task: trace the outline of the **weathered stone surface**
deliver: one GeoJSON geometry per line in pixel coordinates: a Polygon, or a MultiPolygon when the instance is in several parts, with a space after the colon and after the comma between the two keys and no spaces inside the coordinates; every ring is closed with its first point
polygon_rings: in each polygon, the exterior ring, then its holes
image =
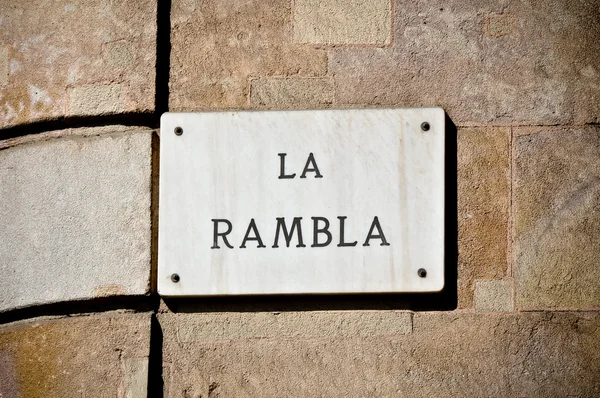
{"type": "Polygon", "coordinates": [[[252,104],[276,107],[276,106],[295,105],[327,105],[333,103],[334,93],[334,86],[332,78],[296,78],[259,78],[251,81],[251,93],[250,98],[252,104]]]}
{"type": "Polygon", "coordinates": [[[0,326],[0,364],[9,366],[0,366],[0,397],[77,397],[82,396],[132,398],[147,397],[147,367],[150,343],[150,314],[121,314],[109,313],[104,315],[54,319],[39,319],[0,326]],[[140,365],[134,369],[129,365],[133,363],[140,365]],[[132,378],[136,379],[135,389],[131,382],[132,378]]]}
{"type": "Polygon", "coordinates": [[[106,64],[111,67],[124,69],[130,67],[134,64],[134,51],[133,47],[131,43],[125,40],[119,40],[119,41],[108,43],[104,45],[104,57],[106,64]]]}
{"type": "MultiPolygon", "coordinates": [[[[143,358],[137,358],[127,359],[123,361],[123,372],[124,378],[123,382],[124,386],[124,398],[141,398],[148,397],[149,363],[149,359],[147,356],[143,358]]],[[[159,357],[152,359],[158,361],[159,357]]]]}
{"type": "Polygon", "coordinates": [[[579,309],[600,308],[600,269],[597,264],[600,251],[600,127],[583,128],[552,128],[532,130],[522,129],[515,130],[520,134],[516,139],[516,155],[514,199],[515,209],[515,253],[517,304],[520,308],[575,308],[579,309]]]}
{"type": "MultiPolygon", "coordinates": [[[[206,314],[184,315],[161,314],[159,318],[163,331],[166,397],[193,396],[250,396],[407,396],[424,397],[487,396],[592,396],[600,394],[600,317],[597,313],[555,314],[526,313],[519,315],[433,314],[414,314],[414,333],[404,334],[387,330],[383,333],[369,332],[368,336],[360,333],[360,323],[342,333],[298,334],[278,336],[264,331],[271,327],[270,317],[259,314],[243,314],[246,319],[255,318],[245,333],[219,333],[211,336],[201,330],[245,328],[243,324],[230,327],[220,315],[206,318],[206,314]],[[181,338],[179,325],[185,324],[188,331],[190,322],[197,324],[195,340],[181,338]],[[263,326],[258,331],[256,321],[261,318],[263,326]]],[[[339,330],[340,321],[331,325],[331,331],[339,330]]],[[[241,315],[231,314],[234,320],[241,315]]]]}
{"type": "Polygon", "coordinates": [[[142,130],[147,130],[147,127],[141,126],[111,125],[104,125],[106,126],[91,127],[69,128],[58,130],[53,130],[39,133],[35,132],[31,134],[21,135],[6,139],[0,140],[0,150],[7,148],[30,143],[47,141],[54,138],[71,137],[84,137],[95,136],[105,134],[111,134],[119,132],[134,132],[142,130]]]}
{"type": "Polygon", "coordinates": [[[461,128],[458,132],[458,227],[459,266],[458,273],[458,288],[459,308],[472,308],[474,283],[475,279],[499,279],[506,275],[508,269],[507,258],[509,198],[509,150],[510,128],[461,128]]]}
{"type": "Polygon", "coordinates": [[[475,292],[474,301],[476,310],[482,312],[511,312],[514,310],[513,287],[512,281],[504,280],[494,280],[490,281],[475,281],[475,292]]]}
{"type": "Polygon", "coordinates": [[[336,102],[340,104],[375,104],[405,106],[442,106],[456,124],[549,124],[598,122],[600,118],[600,56],[597,44],[600,39],[599,10],[595,2],[577,1],[556,3],[550,0],[523,2],[514,0],[485,2],[474,0],[403,1],[397,1],[394,46],[389,49],[369,49],[335,48],[329,54],[329,70],[336,78],[336,102]]]}
{"type": "Polygon", "coordinates": [[[96,115],[105,113],[150,111],[154,109],[154,95],[156,55],[156,0],[115,1],[101,0],[85,4],[63,0],[57,1],[44,0],[33,2],[7,0],[0,2],[0,49],[9,47],[7,64],[10,70],[8,84],[2,85],[3,72],[2,51],[0,51],[0,128],[13,125],[54,118],[66,115],[79,116],[96,115]],[[78,107],[86,99],[69,97],[69,92],[76,93],[82,88],[81,94],[86,94],[85,87],[119,87],[121,92],[118,104],[106,104],[110,99],[99,95],[99,107],[78,107]]]}
{"type": "Polygon", "coordinates": [[[69,109],[68,114],[73,115],[83,115],[96,114],[100,115],[109,114],[115,114],[123,111],[122,88],[120,84],[112,84],[108,85],[96,85],[76,87],[69,91],[69,109]]]}
{"type": "Polygon", "coordinates": [[[0,397],[20,397],[18,376],[17,376],[14,362],[12,356],[6,351],[0,349],[0,397]]]}
{"type": "Polygon", "coordinates": [[[2,86],[8,84],[9,67],[8,54],[8,47],[6,46],[0,46],[0,86],[2,86]]]}
{"type": "Polygon", "coordinates": [[[174,0],[171,15],[172,25],[171,40],[172,44],[170,90],[170,109],[176,111],[210,108],[245,108],[249,106],[249,79],[254,76],[285,76],[289,75],[310,76],[324,75],[327,70],[327,51],[292,42],[291,5],[288,0],[254,0],[242,2],[225,2],[213,0],[196,3],[180,0],[174,0]]]}
{"type": "Polygon", "coordinates": [[[378,0],[351,2],[344,0],[294,0],[293,5],[294,41],[302,43],[325,44],[367,44],[384,45],[389,43],[391,36],[391,0],[378,0]]]}
{"type": "Polygon", "coordinates": [[[151,238],[150,218],[151,132],[143,131],[91,137],[71,137],[17,146],[0,151],[0,229],[0,311],[30,305],[111,295],[137,295],[146,293],[149,289],[151,238]]]}
{"type": "Polygon", "coordinates": [[[405,311],[365,311],[361,312],[333,311],[293,312],[223,313],[187,314],[164,314],[160,315],[171,332],[176,328],[178,341],[182,343],[192,343],[202,341],[230,339],[281,338],[326,338],[363,337],[385,335],[406,334],[412,332],[412,314],[405,311]]]}
{"type": "Polygon", "coordinates": [[[486,17],[486,28],[484,33],[488,36],[495,37],[499,37],[504,36],[510,34],[514,31],[516,23],[516,19],[514,15],[510,14],[491,14],[486,17]]]}

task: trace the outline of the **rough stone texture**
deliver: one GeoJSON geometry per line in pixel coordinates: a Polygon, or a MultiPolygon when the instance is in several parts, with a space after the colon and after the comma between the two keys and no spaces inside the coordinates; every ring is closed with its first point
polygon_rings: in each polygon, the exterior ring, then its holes
{"type": "Polygon", "coordinates": [[[583,123],[600,121],[600,51],[595,51],[600,40],[600,10],[594,1],[557,2],[550,0],[527,2],[513,0],[484,2],[477,0],[396,1],[396,16],[394,46],[388,49],[368,49],[337,48],[331,51],[329,57],[329,72],[336,77],[336,103],[344,105],[442,106],[456,124],[536,124],[583,123]]]}
{"type": "Polygon", "coordinates": [[[285,76],[289,75],[310,76],[324,75],[327,70],[327,51],[292,42],[292,34],[290,0],[253,0],[241,2],[226,2],[215,0],[196,2],[173,0],[171,15],[172,26],[171,39],[172,46],[170,76],[170,107],[172,111],[193,110],[209,108],[245,108],[249,106],[249,78],[256,76],[285,76]]]}
{"type": "Polygon", "coordinates": [[[252,80],[251,85],[251,94],[250,99],[253,104],[270,106],[287,105],[327,105],[333,103],[334,91],[333,79],[329,78],[260,78],[252,80]]]}
{"type": "Polygon", "coordinates": [[[0,140],[0,150],[3,149],[19,145],[47,141],[55,138],[70,137],[80,137],[95,136],[105,134],[110,134],[120,132],[134,132],[143,130],[147,130],[147,127],[141,126],[111,125],[104,125],[106,126],[92,127],[68,128],[67,129],[46,131],[45,132],[28,134],[11,138],[0,140]]]}
{"type": "Polygon", "coordinates": [[[384,45],[390,43],[391,33],[391,0],[350,1],[344,0],[294,0],[293,5],[294,40],[301,43],[324,44],[367,44],[384,45]]]}
{"type": "MultiPolygon", "coordinates": [[[[124,398],[148,398],[149,360],[148,356],[143,358],[136,358],[128,359],[123,361],[124,387],[124,398]]],[[[152,358],[152,360],[158,360],[158,358],[152,358]]]]}
{"type": "MultiPolygon", "coordinates": [[[[262,328],[252,333],[220,333],[211,337],[200,331],[208,329],[238,329],[223,322],[223,317],[206,318],[206,314],[184,315],[163,314],[158,316],[164,332],[163,347],[166,397],[195,396],[259,396],[264,397],[287,396],[404,396],[427,397],[484,396],[594,396],[600,394],[600,316],[596,313],[560,313],[556,314],[526,313],[519,315],[434,314],[414,314],[414,329],[412,334],[370,332],[366,335],[358,334],[364,324],[358,323],[348,328],[345,334],[329,333],[315,334],[310,331],[304,335],[300,327],[294,335],[276,336],[267,331],[271,326],[269,318],[259,314],[244,314],[247,319],[254,317],[263,318],[262,328]],[[184,323],[189,331],[190,321],[198,326],[196,340],[181,339],[180,326],[184,323]]],[[[339,330],[338,322],[332,325],[331,331],[339,330]]],[[[230,314],[234,320],[240,315],[230,314]]]]}
{"type": "Polygon", "coordinates": [[[116,68],[125,69],[134,65],[134,50],[132,45],[129,41],[120,40],[119,41],[108,43],[104,45],[104,57],[106,64],[112,67],[116,68]]]}
{"type": "Polygon", "coordinates": [[[510,34],[514,31],[516,23],[516,19],[514,15],[508,14],[499,14],[495,15],[493,14],[486,17],[486,29],[484,33],[489,36],[494,37],[499,37],[504,36],[510,34]]]}
{"type": "MultiPolygon", "coordinates": [[[[166,397],[305,396],[525,397],[600,397],[600,126],[515,128],[511,163],[509,127],[458,128],[458,304],[462,311],[446,313],[416,313],[382,310],[259,312],[271,299],[263,298],[262,305],[237,305],[230,313],[216,312],[202,299],[187,313],[172,314],[164,303],[159,314],[164,352],[152,358],[162,362],[166,397]],[[526,312],[539,309],[586,310],[573,312],[526,312]]],[[[174,111],[229,108],[409,106],[442,105],[457,125],[583,125],[600,122],[600,9],[595,1],[441,0],[346,2],[339,0],[248,0],[235,2],[172,0],[170,107],[174,111]]],[[[57,301],[148,293],[150,280],[151,224],[150,211],[151,132],[114,134],[132,127],[109,127],[97,129],[70,129],[0,140],[0,155],[0,311],[57,301]]],[[[0,128],[52,118],[154,110],[156,0],[72,2],[0,0],[0,128]]],[[[0,326],[0,397],[144,397],[148,395],[150,314],[106,314],[94,316],[33,320],[0,326]]],[[[338,308],[325,298],[320,308],[338,308]]],[[[346,308],[365,303],[354,297],[346,308]]],[[[302,299],[291,306],[302,310],[302,299]]],[[[380,308],[396,308],[387,301],[380,308]]]]}
{"type": "Polygon", "coordinates": [[[9,352],[0,349],[0,397],[20,397],[18,376],[17,376],[14,362],[12,357],[9,352]]]}
{"type": "Polygon", "coordinates": [[[149,290],[151,240],[150,217],[151,131],[90,137],[72,137],[17,146],[0,151],[0,229],[0,311],[30,305],[111,295],[143,295],[149,290]]]}
{"type": "MultiPolygon", "coordinates": [[[[0,87],[0,128],[29,122],[56,118],[66,114],[80,116],[94,115],[116,111],[133,112],[152,111],[154,107],[156,50],[156,0],[135,0],[121,1],[103,0],[81,3],[64,0],[54,1],[47,0],[35,1],[3,0],[0,4],[0,46],[10,46],[9,57],[10,72],[8,84],[0,87]],[[104,107],[96,108],[92,107],[74,108],[68,104],[68,93],[72,88],[99,86],[122,85],[122,97],[117,108],[108,110],[104,107]],[[127,56],[114,53],[114,42],[127,43],[132,62],[123,61],[127,56]]],[[[0,76],[3,70],[0,60],[0,76]]]]}
{"type": "Polygon", "coordinates": [[[110,114],[116,114],[123,110],[122,92],[122,88],[120,84],[113,84],[109,85],[97,85],[76,87],[69,91],[69,115],[86,115],[95,114],[99,115],[110,114]]]}
{"type": "Polygon", "coordinates": [[[508,268],[507,260],[509,197],[509,150],[510,128],[485,128],[461,128],[458,132],[458,174],[457,178],[458,188],[458,241],[459,253],[458,288],[459,308],[471,308],[473,303],[474,279],[499,279],[506,275],[508,268]]]}
{"type": "Polygon", "coordinates": [[[513,286],[512,281],[504,280],[496,280],[492,281],[475,281],[475,294],[474,301],[476,310],[482,312],[512,312],[514,309],[513,286]]]}
{"type": "Polygon", "coordinates": [[[7,367],[0,365],[0,397],[6,398],[61,397],[98,397],[139,398],[147,396],[147,371],[140,368],[133,369],[135,377],[128,373],[132,370],[128,363],[148,363],[150,340],[150,314],[119,314],[110,313],[99,316],[86,316],[58,319],[38,319],[0,326],[0,364],[11,364],[7,367]],[[133,377],[139,379],[134,391],[129,381],[133,377]],[[141,374],[142,370],[146,372],[144,380],[141,374]]]}
{"type": "Polygon", "coordinates": [[[9,68],[9,61],[8,50],[9,50],[7,46],[0,46],[0,86],[8,84],[9,68]]]}
{"type": "Polygon", "coordinates": [[[598,264],[600,249],[600,126],[581,128],[549,128],[535,131],[518,129],[519,135],[516,139],[515,189],[514,193],[515,217],[517,304],[520,308],[570,308],[583,309],[600,308],[600,268],[598,264]]]}
{"type": "Polygon", "coordinates": [[[412,329],[412,314],[404,311],[365,311],[361,312],[339,311],[316,311],[312,312],[268,312],[246,313],[207,313],[199,315],[193,314],[162,314],[168,325],[177,324],[177,341],[181,343],[190,343],[208,340],[268,338],[321,338],[366,337],[370,336],[404,334],[411,333],[412,329]]]}

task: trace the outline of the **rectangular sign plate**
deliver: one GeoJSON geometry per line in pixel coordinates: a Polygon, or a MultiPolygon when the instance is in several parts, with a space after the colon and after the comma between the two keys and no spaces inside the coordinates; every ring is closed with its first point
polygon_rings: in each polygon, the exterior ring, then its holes
{"type": "Polygon", "coordinates": [[[439,108],[391,109],[182,113],[166,113],[161,120],[158,279],[159,294],[169,296],[397,292],[430,292],[442,290],[444,280],[444,173],[445,113],[439,108]]]}

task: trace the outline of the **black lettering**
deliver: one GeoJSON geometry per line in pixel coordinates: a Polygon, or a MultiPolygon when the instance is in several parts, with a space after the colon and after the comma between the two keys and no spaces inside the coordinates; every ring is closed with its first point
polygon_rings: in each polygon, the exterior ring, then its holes
{"type": "Polygon", "coordinates": [[[314,157],[313,153],[310,153],[308,158],[304,169],[300,178],[306,178],[306,173],[310,171],[316,173],[315,178],[323,178],[323,177],[320,173],[314,157]],[[309,168],[310,164],[312,164],[313,168],[309,168]]]}
{"type": "Polygon", "coordinates": [[[210,249],[219,249],[218,242],[218,236],[222,237],[225,245],[233,250],[233,246],[229,244],[226,236],[232,231],[232,226],[231,222],[226,219],[212,219],[213,223],[213,245],[210,249]],[[221,232],[223,233],[218,232],[218,223],[226,223],[228,227],[226,232],[221,232]]]}
{"type": "Polygon", "coordinates": [[[322,217],[311,217],[313,221],[313,243],[310,247],[326,247],[331,243],[332,239],[332,235],[329,231],[330,222],[326,218],[322,217]],[[318,243],[318,237],[319,233],[327,235],[327,239],[325,243],[318,243]],[[318,227],[319,221],[324,221],[325,225],[322,229],[318,227]]]}
{"type": "Polygon", "coordinates": [[[278,155],[280,158],[280,174],[278,178],[279,179],[293,179],[296,175],[296,173],[289,175],[285,175],[285,159],[286,153],[279,153],[278,155]]]}
{"type": "Polygon", "coordinates": [[[374,238],[381,239],[382,243],[381,242],[380,246],[388,246],[390,245],[387,241],[382,230],[379,222],[378,217],[374,217],[374,219],[372,223],[367,237],[363,246],[369,246],[369,240],[374,238]],[[378,234],[373,236],[373,232],[374,228],[377,228],[378,234]]]}
{"type": "Polygon", "coordinates": [[[293,223],[290,231],[288,232],[285,222],[285,218],[281,217],[282,218],[276,218],[277,222],[276,230],[275,234],[274,243],[272,247],[275,248],[279,247],[278,244],[280,229],[284,229],[283,230],[284,237],[286,241],[286,247],[289,247],[292,238],[296,227],[298,231],[298,243],[295,247],[306,247],[303,243],[303,238],[302,234],[301,223],[302,217],[294,217],[293,223]]]}
{"type": "Polygon", "coordinates": [[[348,217],[344,216],[340,216],[336,217],[340,220],[340,225],[339,229],[340,233],[340,241],[338,245],[336,246],[341,247],[352,247],[357,245],[357,241],[351,242],[353,243],[345,242],[344,243],[345,234],[345,230],[344,226],[345,220],[348,217]]]}
{"type": "Polygon", "coordinates": [[[263,243],[259,233],[256,226],[254,219],[252,218],[248,226],[248,228],[245,235],[241,245],[240,248],[246,248],[246,242],[249,241],[257,241],[258,243],[258,248],[262,248],[266,247],[263,243]],[[254,236],[253,237],[249,237],[251,231],[253,231],[254,236]]]}

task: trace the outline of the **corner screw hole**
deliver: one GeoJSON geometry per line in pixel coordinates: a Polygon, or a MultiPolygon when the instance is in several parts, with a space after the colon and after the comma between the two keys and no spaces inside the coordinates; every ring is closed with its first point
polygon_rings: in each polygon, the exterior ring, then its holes
{"type": "Polygon", "coordinates": [[[421,125],[421,129],[424,131],[429,131],[430,129],[430,124],[427,122],[423,122],[421,125]]]}
{"type": "Polygon", "coordinates": [[[177,283],[180,281],[180,277],[177,273],[173,273],[170,278],[172,282],[177,283]]]}
{"type": "Polygon", "coordinates": [[[427,274],[427,272],[424,268],[420,268],[417,272],[418,276],[422,278],[425,278],[427,274]]]}
{"type": "Polygon", "coordinates": [[[175,127],[174,131],[177,136],[181,136],[183,134],[183,130],[182,128],[178,126],[179,127],[175,127]]]}

